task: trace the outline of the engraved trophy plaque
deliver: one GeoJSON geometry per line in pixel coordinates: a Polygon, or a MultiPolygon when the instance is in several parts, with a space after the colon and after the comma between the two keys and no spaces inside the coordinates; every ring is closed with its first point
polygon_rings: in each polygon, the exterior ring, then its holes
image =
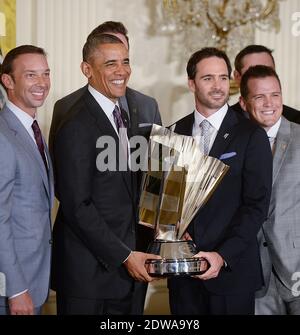
{"type": "Polygon", "coordinates": [[[154,240],[148,248],[148,252],[162,256],[161,260],[148,259],[146,263],[148,272],[151,276],[195,275],[204,273],[210,266],[205,259],[193,257],[197,252],[193,241],[184,239],[184,234],[188,226],[198,211],[207,201],[228,170],[229,167],[219,160],[202,154],[198,144],[193,137],[176,134],[168,129],[157,125],[153,125],[149,141],[148,162],[148,170],[144,175],[139,210],[139,223],[154,229],[154,240]]]}

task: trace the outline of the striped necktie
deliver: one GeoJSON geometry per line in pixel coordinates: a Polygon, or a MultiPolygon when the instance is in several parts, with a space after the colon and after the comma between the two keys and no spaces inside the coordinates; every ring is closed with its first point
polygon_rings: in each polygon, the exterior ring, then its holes
{"type": "Polygon", "coordinates": [[[118,105],[115,105],[115,107],[113,113],[114,120],[119,136],[120,143],[123,149],[126,156],[126,159],[128,159],[128,144],[127,129],[124,123],[122,118],[120,109],[118,105]]]}

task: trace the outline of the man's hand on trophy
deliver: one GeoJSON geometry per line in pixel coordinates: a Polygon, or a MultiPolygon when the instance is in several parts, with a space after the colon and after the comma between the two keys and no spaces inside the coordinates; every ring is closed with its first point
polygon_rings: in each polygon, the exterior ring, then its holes
{"type": "Polygon", "coordinates": [[[195,255],[193,256],[196,257],[203,258],[207,260],[207,261],[210,265],[209,269],[203,274],[194,276],[192,277],[198,278],[204,280],[215,278],[218,276],[220,270],[224,264],[224,261],[222,257],[216,252],[205,252],[201,251],[195,255]]]}
{"type": "Polygon", "coordinates": [[[124,263],[125,266],[130,275],[136,280],[139,281],[150,282],[158,279],[150,276],[149,275],[146,269],[145,264],[146,260],[149,259],[161,259],[161,257],[157,255],[140,252],[136,251],[132,251],[127,259],[124,263]]]}
{"type": "Polygon", "coordinates": [[[183,240],[188,241],[192,240],[192,238],[188,232],[187,231],[183,234],[182,238],[183,240]]]}

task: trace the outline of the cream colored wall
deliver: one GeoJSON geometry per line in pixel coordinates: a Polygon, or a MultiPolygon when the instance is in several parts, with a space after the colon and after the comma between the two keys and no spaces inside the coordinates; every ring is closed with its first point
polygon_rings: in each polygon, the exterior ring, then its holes
{"type": "MultiPolygon", "coordinates": [[[[17,44],[33,43],[45,48],[49,55],[49,62],[52,73],[52,88],[46,103],[41,112],[39,117],[45,132],[48,132],[51,119],[53,105],[55,101],[85,83],[85,79],[80,71],[81,49],[87,35],[95,26],[106,20],[122,21],[129,31],[131,50],[130,55],[133,72],[130,81],[130,86],[153,96],[158,100],[165,126],[193,110],[193,99],[187,88],[184,66],[178,72],[178,63],[168,61],[169,39],[165,36],[155,36],[150,33],[156,12],[162,0],[54,0],[17,0],[17,44]]],[[[293,36],[292,29],[295,23],[292,19],[293,13],[300,12],[300,0],[286,0],[281,2],[281,9],[280,13],[282,26],[280,33],[256,31],[256,42],[273,48],[278,72],[282,80],[285,102],[300,109],[300,101],[298,97],[298,79],[300,75],[300,68],[297,63],[300,55],[300,36],[293,36]]],[[[184,65],[187,60],[183,60],[184,65]]]]}
{"type": "MultiPolygon", "coordinates": [[[[178,73],[178,63],[168,61],[169,43],[168,36],[155,36],[149,33],[157,8],[162,1],[158,0],[47,0],[17,0],[17,45],[31,43],[45,48],[49,55],[48,59],[52,74],[52,88],[46,103],[39,113],[40,122],[46,135],[49,130],[54,102],[65,95],[83,85],[86,81],[80,71],[81,49],[87,35],[96,26],[106,20],[122,21],[129,31],[131,50],[130,54],[133,73],[130,80],[130,86],[155,97],[159,104],[164,124],[168,125],[180,117],[191,112],[193,108],[193,99],[187,88],[184,67],[178,73]]],[[[267,46],[273,49],[278,72],[282,80],[285,103],[300,108],[299,89],[300,68],[298,65],[300,53],[300,36],[293,36],[292,29],[296,22],[292,20],[293,13],[300,12],[300,0],[286,0],[281,3],[281,18],[282,28],[279,34],[256,31],[256,42],[267,46]]],[[[165,288],[165,282],[158,282],[150,287],[146,303],[146,313],[151,314],[168,314],[167,297],[167,292],[165,288]]],[[[295,32],[300,31],[300,27],[294,26],[295,32]]],[[[232,101],[236,100],[235,96],[232,101]]]]}

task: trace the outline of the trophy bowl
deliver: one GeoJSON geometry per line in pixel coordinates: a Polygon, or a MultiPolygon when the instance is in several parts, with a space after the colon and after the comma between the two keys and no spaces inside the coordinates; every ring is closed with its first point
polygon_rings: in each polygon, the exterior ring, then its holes
{"type": "Polygon", "coordinates": [[[139,223],[153,229],[154,240],[147,249],[149,253],[161,256],[161,260],[150,259],[146,260],[146,267],[149,274],[154,277],[175,276],[187,276],[203,274],[210,266],[206,259],[195,257],[198,251],[193,241],[184,238],[187,228],[199,210],[208,200],[227,171],[229,167],[216,158],[205,155],[201,152],[198,144],[193,137],[176,134],[166,128],[157,125],[153,125],[148,147],[148,170],[144,173],[139,208],[139,223]]]}
{"type": "Polygon", "coordinates": [[[146,267],[149,275],[153,277],[186,276],[198,275],[204,273],[209,268],[209,264],[204,258],[194,257],[192,256],[196,254],[196,249],[194,243],[191,241],[177,240],[179,241],[168,241],[155,239],[149,246],[148,252],[154,254],[159,255],[163,258],[161,260],[153,259],[148,259],[146,262],[146,267]]]}

